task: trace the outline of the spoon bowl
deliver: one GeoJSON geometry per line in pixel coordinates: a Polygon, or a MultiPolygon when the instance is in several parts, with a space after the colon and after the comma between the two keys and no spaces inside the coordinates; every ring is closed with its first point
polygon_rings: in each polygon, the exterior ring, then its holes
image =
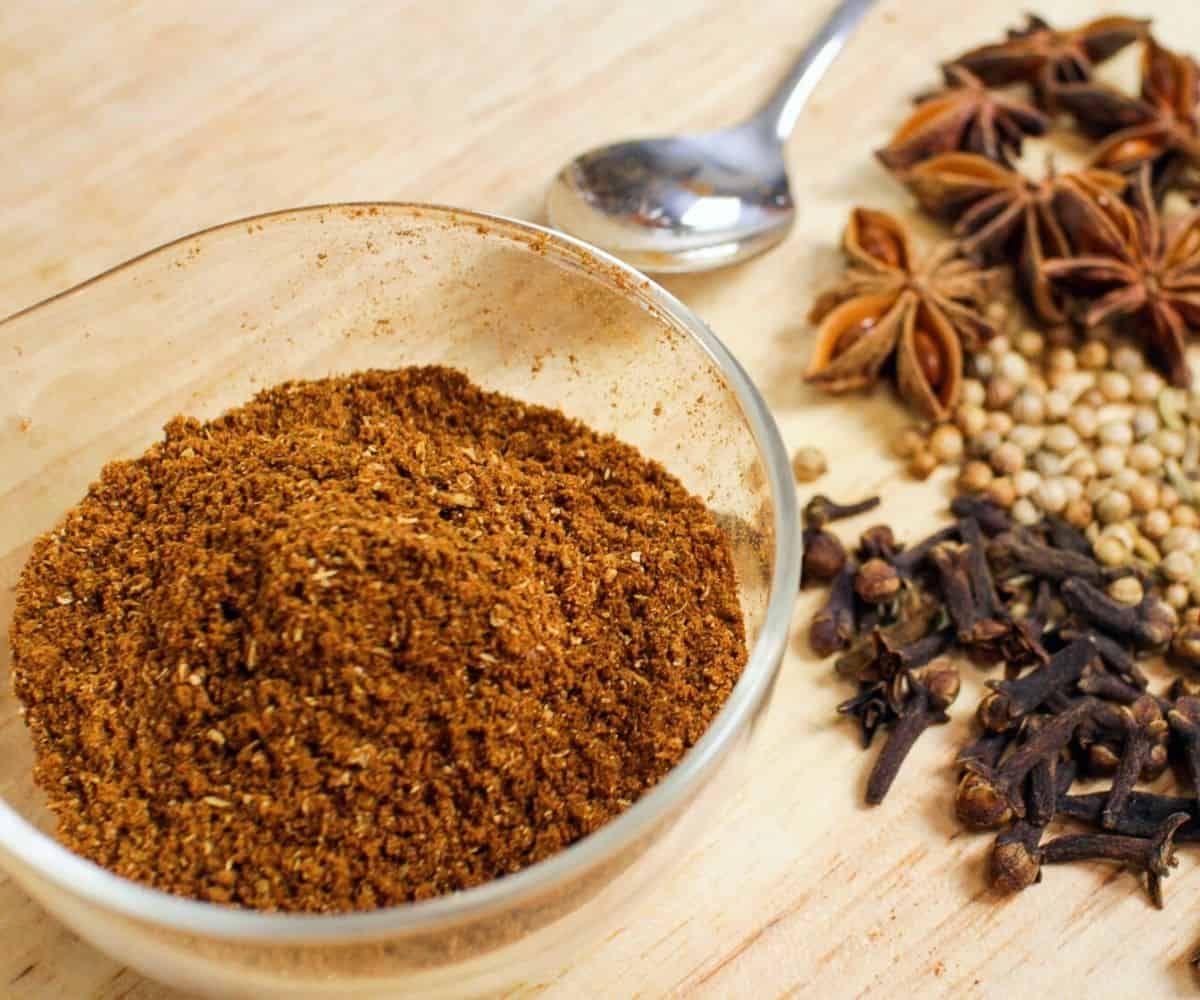
{"type": "Polygon", "coordinates": [[[547,197],[547,213],[552,225],[613,253],[639,269],[656,274],[702,271],[732,264],[767,250],[786,236],[797,213],[789,187],[783,146],[811,92],[873,0],[843,0],[815,37],[772,98],[753,118],[739,125],[698,134],[625,141],[588,151],[565,166],[552,182],[547,197]]]}

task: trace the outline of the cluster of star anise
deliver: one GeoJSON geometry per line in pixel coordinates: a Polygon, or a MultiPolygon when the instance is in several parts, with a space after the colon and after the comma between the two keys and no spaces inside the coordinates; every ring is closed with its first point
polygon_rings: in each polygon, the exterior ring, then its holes
{"type": "Polygon", "coordinates": [[[1007,264],[1026,305],[1036,319],[1050,326],[1071,323],[1086,331],[1102,324],[1118,324],[1146,346],[1148,354],[1176,386],[1191,383],[1185,350],[1189,334],[1200,331],[1200,211],[1167,216],[1162,205],[1172,190],[1200,201],[1200,68],[1192,57],[1165,49],[1149,33],[1148,21],[1109,16],[1070,30],[1058,30],[1033,15],[1024,29],[1010,31],[1007,40],[968,51],[944,66],[945,89],[921,99],[878,157],[912,191],[925,211],[951,222],[955,239],[919,265],[904,225],[884,213],[855,209],[842,240],[850,263],[839,285],[816,301],[811,319],[820,326],[806,378],[835,392],[870,385],[885,371],[894,371],[902,396],[925,417],[943,420],[956,404],[964,356],[994,332],[983,315],[1007,264]],[[1058,174],[1050,163],[1041,177],[1031,177],[1016,164],[1025,137],[1042,135],[1061,118],[1098,142],[1087,167],[1058,174]],[[1128,96],[1094,78],[1094,67],[1135,42],[1143,47],[1140,97],[1128,96]]]}

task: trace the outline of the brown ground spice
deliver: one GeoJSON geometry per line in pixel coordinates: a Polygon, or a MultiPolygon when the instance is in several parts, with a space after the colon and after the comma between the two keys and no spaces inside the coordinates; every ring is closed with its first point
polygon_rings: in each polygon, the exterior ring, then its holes
{"type": "Polygon", "coordinates": [[[269,910],[337,911],[390,905],[470,887],[546,858],[616,816],[674,766],[726,700],[745,662],[744,636],[728,543],[702,503],[634,449],[552,411],[484,392],[448,368],[414,368],[277,386],[209,424],[179,417],[140,459],[112,463],[60,527],[37,542],[20,581],[12,630],[15,684],[37,747],[36,773],[69,848],[125,876],[175,893],[269,910]]]}

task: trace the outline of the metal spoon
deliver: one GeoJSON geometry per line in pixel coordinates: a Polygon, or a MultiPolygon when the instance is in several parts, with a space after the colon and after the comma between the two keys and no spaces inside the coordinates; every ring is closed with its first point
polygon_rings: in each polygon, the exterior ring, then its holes
{"type": "Polygon", "coordinates": [[[873,0],[843,0],[800,58],[781,87],[754,117],[739,125],[695,135],[621,142],[587,152],[564,167],[552,184],[546,200],[550,224],[609,251],[644,271],[660,273],[696,272],[728,265],[759,253],[783,239],[794,220],[795,208],[789,188],[783,146],[811,93],[873,0]]]}

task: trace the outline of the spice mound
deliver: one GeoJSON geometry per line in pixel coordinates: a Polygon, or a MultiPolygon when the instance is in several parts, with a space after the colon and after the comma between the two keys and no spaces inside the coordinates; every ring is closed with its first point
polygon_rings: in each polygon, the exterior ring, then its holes
{"type": "Polygon", "coordinates": [[[36,772],[66,846],[117,873],[173,893],[265,910],[331,912],[391,905],[465,889],[541,861],[612,819],[664,775],[700,736],[731,691],[745,662],[745,641],[729,544],[702,503],[638,451],[551,410],[483,391],[448,368],[414,368],[276,386],[209,424],[179,417],[140,459],[112,463],[60,526],[37,542],[19,584],[12,631],[15,682],[36,747],[36,772]]]}

